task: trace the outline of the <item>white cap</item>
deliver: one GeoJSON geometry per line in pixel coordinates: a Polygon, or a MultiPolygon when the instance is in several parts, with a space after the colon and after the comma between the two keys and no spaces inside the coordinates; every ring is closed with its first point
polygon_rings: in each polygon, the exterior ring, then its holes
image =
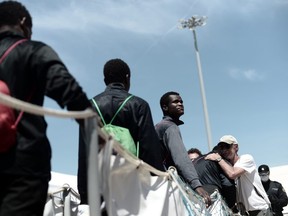
{"type": "Polygon", "coordinates": [[[234,137],[231,135],[225,135],[220,138],[220,142],[224,142],[228,144],[238,144],[238,142],[235,137],[234,137]]]}

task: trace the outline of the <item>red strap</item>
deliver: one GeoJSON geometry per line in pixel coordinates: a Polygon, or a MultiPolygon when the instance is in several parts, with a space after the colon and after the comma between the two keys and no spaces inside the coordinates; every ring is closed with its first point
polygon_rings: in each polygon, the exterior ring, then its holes
{"type": "Polygon", "coordinates": [[[25,41],[27,41],[27,39],[23,39],[19,40],[10,46],[5,52],[0,59],[0,64],[1,64],[10,52],[19,44],[25,41]]]}
{"type": "MultiPolygon", "coordinates": [[[[18,45],[23,42],[29,40],[27,39],[22,39],[17,41],[9,47],[4,53],[0,59],[0,64],[1,64],[11,51],[18,45]]],[[[13,126],[16,128],[20,120],[23,115],[24,111],[21,111],[18,116],[13,126]]]]}

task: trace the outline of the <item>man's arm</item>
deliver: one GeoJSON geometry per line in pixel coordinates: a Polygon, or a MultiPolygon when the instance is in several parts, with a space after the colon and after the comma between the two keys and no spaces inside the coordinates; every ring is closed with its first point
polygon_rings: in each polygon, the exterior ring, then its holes
{"type": "Polygon", "coordinates": [[[210,153],[212,154],[208,154],[205,158],[206,159],[214,161],[218,161],[218,162],[220,166],[228,177],[231,179],[235,179],[237,178],[246,172],[243,168],[238,167],[234,167],[232,166],[224,160],[222,158],[218,153],[210,153]]]}
{"type": "Polygon", "coordinates": [[[38,46],[37,52],[35,52],[32,64],[37,76],[39,77],[39,81],[45,88],[45,95],[56,101],[61,108],[66,108],[71,111],[82,111],[87,108],[92,107],[87,96],[77,81],[68,70],[55,51],[51,47],[44,44],[39,44],[39,48],[38,46]]]}
{"type": "Polygon", "coordinates": [[[189,159],[187,151],[182,140],[182,138],[180,132],[179,127],[175,125],[171,125],[166,131],[164,135],[164,143],[166,143],[167,147],[169,150],[173,161],[177,169],[185,179],[192,188],[193,189],[202,197],[203,197],[205,203],[207,207],[211,205],[211,199],[208,193],[204,189],[201,184],[196,170],[191,160],[189,159]]]}
{"type": "Polygon", "coordinates": [[[163,138],[167,148],[169,149],[172,159],[178,171],[185,179],[191,186],[194,189],[202,185],[199,180],[199,178],[196,170],[192,162],[189,158],[180,133],[179,127],[175,125],[171,125],[166,131],[163,138]]]}

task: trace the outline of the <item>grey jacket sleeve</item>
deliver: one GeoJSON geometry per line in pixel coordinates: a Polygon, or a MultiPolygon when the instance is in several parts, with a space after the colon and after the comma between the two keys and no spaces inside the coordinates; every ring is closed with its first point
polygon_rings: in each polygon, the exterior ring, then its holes
{"type": "Polygon", "coordinates": [[[202,186],[199,180],[199,178],[196,170],[191,160],[189,159],[187,151],[182,140],[181,134],[178,126],[174,125],[172,125],[166,130],[164,135],[163,140],[167,148],[170,152],[172,159],[173,160],[177,170],[182,177],[190,184],[193,189],[195,189],[200,186],[202,186]]]}

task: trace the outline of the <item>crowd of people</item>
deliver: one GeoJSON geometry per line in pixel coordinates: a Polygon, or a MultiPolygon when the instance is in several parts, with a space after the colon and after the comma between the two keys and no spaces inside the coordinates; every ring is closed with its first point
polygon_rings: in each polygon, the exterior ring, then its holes
{"type": "MultiPolygon", "coordinates": [[[[238,155],[239,144],[235,137],[228,135],[223,136],[211,152],[203,154],[197,149],[186,150],[179,127],[185,123],[179,119],[184,113],[183,101],[179,93],[174,91],[169,91],[160,98],[160,107],[163,113],[163,119],[154,125],[149,104],[143,99],[134,95],[125,105],[114,120],[114,124],[128,129],[135,143],[139,144],[139,158],[159,170],[166,171],[170,166],[174,166],[186,183],[202,197],[207,207],[211,205],[210,195],[216,190],[220,192],[229,207],[235,211],[239,211],[243,214],[256,215],[269,215],[272,208],[274,215],[281,215],[283,207],[287,205],[288,199],[281,183],[269,180],[269,167],[265,165],[260,166],[258,172],[252,155],[238,155]]],[[[45,96],[55,100],[61,108],[76,111],[88,109],[97,112],[91,101],[76,80],[69,72],[54,50],[44,43],[32,40],[32,17],[24,5],[16,1],[1,1],[0,6],[0,57],[5,55],[5,59],[0,63],[0,79],[6,83],[10,90],[13,97],[25,101],[29,95],[29,103],[43,106],[45,96]],[[25,39],[20,45],[17,41],[25,39]]],[[[17,127],[17,138],[15,144],[8,151],[0,153],[0,216],[42,216],[46,201],[48,185],[50,178],[51,147],[46,132],[47,124],[43,116],[24,113],[17,127]]],[[[104,67],[103,72],[106,89],[92,98],[99,107],[105,121],[110,122],[116,111],[124,100],[132,94],[129,93],[131,72],[127,63],[118,58],[107,61],[104,67]]],[[[87,147],[82,120],[76,120],[79,125],[78,189],[81,199],[81,204],[87,205],[87,147]]]]}

